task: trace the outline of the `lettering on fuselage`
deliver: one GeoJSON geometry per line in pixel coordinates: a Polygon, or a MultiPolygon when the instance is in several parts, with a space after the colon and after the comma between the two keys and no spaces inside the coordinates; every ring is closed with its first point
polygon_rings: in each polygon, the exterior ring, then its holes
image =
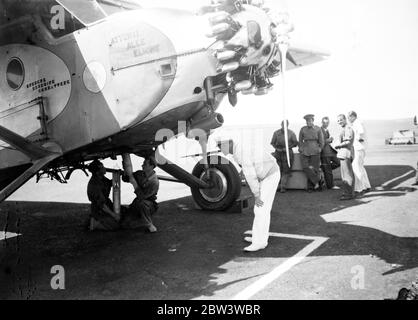
{"type": "Polygon", "coordinates": [[[32,88],[33,91],[38,91],[38,93],[40,93],[48,91],[65,86],[70,85],[70,80],[63,81],[57,82],[53,79],[53,80],[46,81],[48,80],[45,78],[43,78],[27,84],[26,87],[28,89],[32,88]]]}
{"type": "Polygon", "coordinates": [[[144,63],[158,59],[163,55],[166,56],[165,51],[171,51],[171,43],[160,33],[156,30],[148,26],[143,26],[143,28],[141,29],[120,34],[113,36],[110,41],[110,54],[112,65],[114,70],[144,63]]]}
{"type": "Polygon", "coordinates": [[[114,37],[111,41],[112,47],[117,45],[117,49],[125,50],[125,53],[129,54],[133,57],[138,58],[136,57],[141,57],[145,55],[150,55],[155,54],[160,52],[160,44],[154,44],[152,45],[148,44],[144,37],[142,37],[139,31],[134,31],[136,32],[132,32],[114,37]]]}
{"type": "MultiPolygon", "coordinates": [[[[138,29],[137,31],[131,32],[116,36],[112,38],[111,43],[112,46],[116,44],[132,41],[139,41],[137,40],[145,41],[143,40],[145,39],[141,38],[140,32],[138,29]]],[[[145,45],[145,43],[143,42],[140,44],[145,45]]]]}
{"type": "Polygon", "coordinates": [[[156,53],[160,52],[160,45],[156,44],[152,45],[147,44],[146,40],[141,35],[139,31],[130,32],[113,38],[111,42],[111,46],[117,45],[118,49],[124,49],[129,52],[131,52],[134,57],[140,57],[144,55],[156,53]]]}
{"type": "Polygon", "coordinates": [[[133,51],[133,55],[136,57],[140,57],[146,55],[154,54],[159,52],[159,45],[153,45],[155,46],[150,46],[141,48],[137,48],[133,51]]]}

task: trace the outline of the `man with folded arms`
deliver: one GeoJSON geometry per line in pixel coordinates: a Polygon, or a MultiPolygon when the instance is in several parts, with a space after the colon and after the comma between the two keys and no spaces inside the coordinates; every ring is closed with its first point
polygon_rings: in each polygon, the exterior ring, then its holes
{"type": "Polygon", "coordinates": [[[341,178],[343,182],[342,186],[343,194],[339,200],[349,200],[354,199],[354,174],[352,166],[353,149],[354,135],[352,128],[347,125],[347,120],[345,115],[338,115],[338,123],[342,128],[339,138],[339,144],[334,147],[338,150],[337,156],[340,160],[341,178]]]}

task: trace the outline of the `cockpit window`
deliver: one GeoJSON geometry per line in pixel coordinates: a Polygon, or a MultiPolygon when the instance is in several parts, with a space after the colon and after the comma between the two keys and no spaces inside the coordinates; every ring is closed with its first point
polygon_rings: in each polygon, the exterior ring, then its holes
{"type": "Polygon", "coordinates": [[[57,2],[65,8],[69,13],[75,17],[82,23],[87,26],[97,21],[104,19],[106,16],[106,14],[98,3],[94,0],[57,0],[57,2]]]}

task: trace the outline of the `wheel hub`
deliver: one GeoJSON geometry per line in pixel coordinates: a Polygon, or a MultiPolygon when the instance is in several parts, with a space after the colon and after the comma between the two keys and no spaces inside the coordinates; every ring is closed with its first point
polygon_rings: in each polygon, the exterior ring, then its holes
{"type": "Polygon", "coordinates": [[[219,170],[215,168],[211,168],[207,171],[210,172],[210,177],[208,180],[208,175],[206,171],[201,174],[200,178],[201,180],[210,182],[211,188],[205,189],[200,189],[200,193],[205,200],[209,202],[215,203],[220,201],[226,196],[228,188],[228,183],[225,175],[219,170]]]}

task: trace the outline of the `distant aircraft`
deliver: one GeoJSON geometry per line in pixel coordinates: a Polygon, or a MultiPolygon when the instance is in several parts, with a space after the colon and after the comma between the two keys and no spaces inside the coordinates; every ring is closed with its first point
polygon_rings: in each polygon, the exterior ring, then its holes
{"type": "MultiPolygon", "coordinates": [[[[75,169],[83,169],[88,161],[123,155],[126,160],[131,153],[143,157],[153,153],[164,141],[157,141],[156,134],[165,127],[179,135],[178,121],[186,121],[186,134],[197,128],[207,132],[222,125],[223,117],[215,111],[226,96],[234,106],[237,102],[237,94],[266,94],[271,88],[270,78],[279,74],[285,62],[290,61],[289,69],[298,67],[324,59],[328,53],[290,44],[289,51],[280,51],[278,47],[291,29],[285,18],[277,21],[261,1],[213,1],[195,13],[191,11],[165,8],[141,8],[137,1],[85,0],[2,0],[0,4],[0,120],[0,196],[0,203],[33,177],[45,175],[65,183],[75,169]]],[[[213,164],[202,160],[191,174],[171,163],[161,164],[161,168],[178,180],[191,187],[194,199],[204,210],[225,210],[233,204],[240,192],[240,176],[231,163],[213,164]]],[[[206,142],[201,141],[203,158],[206,159],[206,142]]]]}

